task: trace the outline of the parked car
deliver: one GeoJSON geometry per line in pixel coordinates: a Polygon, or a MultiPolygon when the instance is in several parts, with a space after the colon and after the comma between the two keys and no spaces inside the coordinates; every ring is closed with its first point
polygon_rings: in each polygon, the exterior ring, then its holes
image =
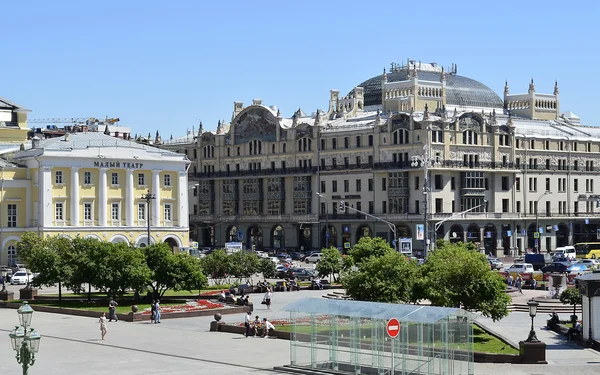
{"type": "Polygon", "coordinates": [[[576,263],[568,267],[568,272],[572,273],[583,272],[588,270],[588,266],[584,264],[580,263],[576,263]]]}
{"type": "Polygon", "coordinates": [[[299,281],[312,281],[316,276],[317,275],[315,271],[310,269],[304,269],[302,268],[298,269],[292,269],[293,277],[299,281]]]}
{"type": "Polygon", "coordinates": [[[300,260],[303,256],[303,254],[298,252],[292,252],[288,254],[290,256],[292,260],[300,260]]]}
{"type": "Polygon", "coordinates": [[[322,255],[321,253],[312,253],[304,259],[305,263],[317,263],[321,261],[322,255]]]}
{"type": "Polygon", "coordinates": [[[292,262],[292,258],[287,254],[278,254],[277,257],[280,261],[281,262],[286,263],[290,263],[292,262]]]}
{"type": "Polygon", "coordinates": [[[12,264],[11,267],[13,274],[21,270],[25,270],[26,268],[27,267],[23,264],[12,264]]]}
{"type": "Polygon", "coordinates": [[[489,258],[488,261],[492,270],[501,270],[504,268],[504,264],[502,262],[495,258],[489,258]]]}
{"type": "MultiPolygon", "coordinates": [[[[581,259],[576,263],[586,265],[588,268],[597,266],[599,264],[597,260],[595,259],[581,259]]],[[[1,268],[0,270],[1,272],[1,268]]]]}
{"type": "Polygon", "coordinates": [[[572,261],[576,259],[576,251],[574,246],[566,246],[562,247],[557,247],[553,253],[553,256],[561,256],[568,259],[572,261]]]}
{"type": "Polygon", "coordinates": [[[11,280],[11,282],[10,280],[11,285],[24,285],[28,283],[31,279],[30,275],[25,271],[19,271],[12,275],[11,280]]]}
{"type": "Polygon", "coordinates": [[[268,254],[266,252],[260,251],[255,251],[256,255],[260,258],[269,258],[268,254]]]}
{"type": "Polygon", "coordinates": [[[551,264],[542,268],[542,272],[545,273],[567,273],[570,266],[562,262],[555,262],[551,264]]]}
{"type": "Polygon", "coordinates": [[[534,272],[534,269],[532,264],[528,263],[518,263],[520,264],[515,264],[511,265],[507,270],[506,268],[506,272],[512,273],[523,274],[530,274],[534,272]]]}

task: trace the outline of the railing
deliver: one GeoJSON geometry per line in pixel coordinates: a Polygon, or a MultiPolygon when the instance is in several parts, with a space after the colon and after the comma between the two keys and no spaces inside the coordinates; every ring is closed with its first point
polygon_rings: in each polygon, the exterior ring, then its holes
{"type": "Polygon", "coordinates": [[[195,222],[218,222],[222,223],[229,222],[247,221],[254,222],[272,222],[276,223],[283,222],[316,223],[319,223],[319,216],[315,214],[285,214],[281,215],[192,215],[191,219],[195,222]]]}

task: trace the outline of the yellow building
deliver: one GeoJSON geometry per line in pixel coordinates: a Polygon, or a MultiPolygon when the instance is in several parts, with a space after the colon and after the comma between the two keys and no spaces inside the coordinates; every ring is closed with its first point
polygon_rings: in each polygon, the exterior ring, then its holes
{"type": "MultiPolygon", "coordinates": [[[[189,161],[184,155],[139,144],[98,132],[76,133],[44,140],[34,137],[29,144],[26,140],[26,117],[22,118],[22,139],[16,139],[17,151],[0,161],[0,265],[11,264],[19,260],[14,248],[24,231],[34,231],[43,236],[62,235],[72,237],[92,237],[111,242],[128,242],[138,246],[144,246],[148,243],[147,226],[150,219],[152,242],[166,242],[172,247],[188,247],[188,193],[187,172],[189,161]],[[154,197],[150,205],[141,197],[149,191],[154,197]]],[[[0,127],[0,140],[5,140],[4,134],[9,130],[0,127]]]]}

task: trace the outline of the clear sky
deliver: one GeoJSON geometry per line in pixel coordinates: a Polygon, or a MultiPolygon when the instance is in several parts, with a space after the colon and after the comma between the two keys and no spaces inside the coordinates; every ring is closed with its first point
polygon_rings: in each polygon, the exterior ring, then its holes
{"type": "Polygon", "coordinates": [[[560,83],[561,111],[570,110],[580,116],[584,124],[600,126],[598,53],[600,4],[596,1],[399,1],[200,1],[124,1],[33,1],[2,2],[2,82],[0,95],[33,110],[29,118],[68,117],[120,117],[122,126],[130,126],[133,133],[145,134],[159,130],[163,138],[183,135],[202,119],[205,129],[215,129],[218,119],[230,121],[234,100],[250,104],[253,98],[261,98],[266,105],[276,105],[287,118],[299,107],[308,113],[327,108],[329,89],[338,89],[344,94],[363,81],[378,74],[392,62],[403,62],[408,58],[449,66],[456,62],[459,74],[481,81],[502,95],[505,79],[513,93],[526,93],[530,79],[534,78],[537,92],[551,93],[556,79],[560,83]]]}

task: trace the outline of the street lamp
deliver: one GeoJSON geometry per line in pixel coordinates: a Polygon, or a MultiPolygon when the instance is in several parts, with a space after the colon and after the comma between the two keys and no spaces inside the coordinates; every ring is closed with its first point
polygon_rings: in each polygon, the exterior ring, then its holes
{"type": "Polygon", "coordinates": [[[147,194],[142,194],[142,200],[143,200],[147,203],[146,207],[147,207],[147,246],[151,246],[151,233],[150,229],[151,223],[150,219],[151,217],[151,201],[155,199],[156,199],[155,195],[153,194],[148,190],[147,194]]]}
{"type": "Polygon", "coordinates": [[[326,241],[326,248],[329,248],[329,234],[328,215],[328,211],[327,198],[324,194],[317,192],[316,194],[320,199],[324,199],[326,202],[325,208],[326,208],[325,212],[326,218],[326,235],[325,233],[326,241]]]}
{"type": "Polygon", "coordinates": [[[536,335],[534,328],[534,319],[537,313],[537,309],[539,305],[538,301],[537,303],[533,298],[527,302],[530,318],[531,316],[531,329],[528,337],[526,341],[524,342],[531,342],[535,343],[539,342],[536,335]]]}
{"type": "Polygon", "coordinates": [[[9,335],[13,349],[16,353],[16,359],[18,363],[22,365],[22,374],[27,375],[29,367],[33,366],[35,362],[35,355],[38,351],[41,337],[39,333],[34,329],[30,327],[32,316],[34,311],[28,303],[25,300],[22,305],[18,310],[20,326],[16,326],[9,335]]]}
{"type": "MultiPolygon", "coordinates": [[[[421,166],[424,172],[424,185],[423,189],[424,199],[424,244],[425,242],[424,251],[424,258],[428,256],[429,244],[428,234],[429,228],[428,223],[429,219],[428,215],[429,197],[429,168],[440,164],[440,163],[437,157],[432,157],[429,151],[428,140],[426,140],[423,148],[424,152],[423,155],[412,156],[411,166],[414,168],[421,166]]],[[[427,127],[427,135],[429,132],[431,127],[427,127]]]]}
{"type": "Polygon", "coordinates": [[[539,197],[536,202],[536,208],[535,206],[536,212],[535,211],[536,217],[536,231],[538,234],[538,238],[536,244],[536,253],[540,253],[539,248],[540,250],[540,244],[541,238],[540,234],[539,217],[539,201],[544,197],[553,193],[550,191],[545,191],[544,194],[539,197]]]}
{"type": "Polygon", "coordinates": [[[366,216],[382,222],[388,225],[393,234],[394,239],[395,243],[395,250],[400,252],[399,248],[400,244],[399,245],[399,240],[397,237],[396,225],[392,223],[377,216],[362,211],[350,206],[343,201],[340,201],[340,211],[345,211],[346,209],[354,211],[366,216]]]}

